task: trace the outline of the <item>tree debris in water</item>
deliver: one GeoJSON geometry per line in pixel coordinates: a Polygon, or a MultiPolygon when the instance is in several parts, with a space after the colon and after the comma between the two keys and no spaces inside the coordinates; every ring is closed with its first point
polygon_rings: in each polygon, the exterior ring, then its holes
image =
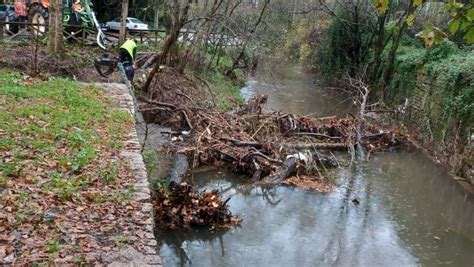
{"type": "Polygon", "coordinates": [[[187,229],[191,227],[202,226],[229,227],[239,224],[240,220],[237,216],[233,216],[227,207],[227,203],[230,199],[223,201],[217,190],[213,191],[208,191],[201,193],[196,190],[194,186],[186,182],[176,183],[171,181],[167,191],[163,189],[156,193],[154,198],[155,213],[156,221],[163,227],[171,229],[187,229]]]}
{"type": "MultiPolygon", "coordinates": [[[[364,111],[359,117],[317,119],[312,117],[280,112],[266,112],[262,108],[269,96],[259,94],[232,112],[220,112],[203,105],[201,99],[193,99],[201,96],[186,81],[183,87],[165,79],[166,75],[161,78],[156,78],[149,90],[141,99],[141,109],[148,120],[171,127],[172,131],[164,133],[170,136],[171,142],[165,146],[171,153],[180,153],[186,155],[192,168],[202,165],[209,165],[228,169],[233,172],[246,175],[254,184],[271,183],[281,183],[291,177],[300,177],[286,182],[303,188],[328,189],[310,183],[323,182],[327,170],[338,166],[338,161],[330,152],[336,150],[349,151],[352,155],[352,159],[366,159],[375,151],[388,148],[396,143],[394,134],[381,130],[363,119],[364,111]]],[[[177,77],[173,73],[172,80],[176,81],[177,77]]]]}

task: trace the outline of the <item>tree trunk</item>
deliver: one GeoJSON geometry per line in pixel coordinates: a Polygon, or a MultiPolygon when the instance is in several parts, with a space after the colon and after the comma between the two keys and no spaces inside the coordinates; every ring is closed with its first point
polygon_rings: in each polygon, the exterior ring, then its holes
{"type": "Polygon", "coordinates": [[[387,89],[392,77],[394,69],[394,65],[395,61],[396,53],[398,49],[400,41],[404,31],[406,28],[406,23],[403,23],[400,27],[396,35],[394,36],[391,49],[390,49],[386,65],[384,71],[383,80],[382,80],[384,87],[383,95],[385,95],[387,89]]]}
{"type": "Polygon", "coordinates": [[[122,7],[121,16],[121,21],[119,33],[119,45],[123,44],[125,40],[126,34],[126,20],[128,16],[128,7],[129,1],[127,0],[122,0],[121,9],[122,7]]]}
{"type": "Polygon", "coordinates": [[[157,72],[159,68],[160,64],[164,62],[168,55],[172,47],[177,41],[179,36],[180,30],[184,25],[188,17],[188,12],[191,4],[191,0],[189,0],[181,10],[180,8],[179,1],[175,1],[174,8],[174,12],[171,13],[172,23],[170,32],[166,38],[159,54],[158,55],[155,66],[150,73],[142,89],[145,92],[147,92],[152,80],[154,76],[157,72]]]}
{"type": "Polygon", "coordinates": [[[296,171],[297,163],[297,159],[294,157],[289,157],[284,161],[282,166],[279,170],[272,174],[264,178],[263,181],[266,183],[271,183],[280,182],[293,175],[296,171]]]}
{"type": "Polygon", "coordinates": [[[346,149],[349,145],[345,143],[283,143],[280,145],[284,148],[303,149],[346,149]]]}
{"type": "Polygon", "coordinates": [[[384,49],[386,45],[385,25],[386,23],[387,13],[385,13],[380,17],[378,18],[377,39],[375,45],[374,62],[371,68],[370,72],[370,81],[373,82],[377,81],[380,75],[380,71],[382,60],[382,54],[384,49]]]}
{"type": "MultiPolygon", "coordinates": [[[[224,71],[224,75],[227,76],[231,76],[234,70],[241,68],[248,67],[246,66],[242,66],[240,65],[240,61],[244,58],[247,45],[249,41],[247,40],[242,47],[241,51],[240,52],[237,57],[237,58],[234,59],[232,66],[224,71]]],[[[270,3],[270,0],[265,0],[259,16],[253,28],[249,32],[249,33],[252,39],[252,35],[254,35],[259,26],[262,22],[264,17],[265,12],[269,3],[270,3]]]]}
{"type": "MultiPolygon", "coordinates": [[[[414,1],[410,0],[408,9],[404,13],[400,19],[400,23],[399,28],[395,35],[393,35],[392,46],[389,52],[388,58],[383,73],[383,86],[384,90],[382,92],[382,100],[389,87],[389,85],[393,75],[396,53],[398,49],[400,42],[402,36],[408,24],[406,23],[408,15],[414,13],[416,9],[416,6],[414,6],[414,1]]],[[[421,1],[424,2],[424,0],[421,1]]]]}
{"type": "Polygon", "coordinates": [[[154,12],[154,29],[157,30],[159,29],[159,8],[158,3],[155,3],[154,12]]]}
{"type": "Polygon", "coordinates": [[[47,51],[52,54],[60,52],[62,48],[63,42],[63,34],[62,30],[63,26],[62,22],[63,20],[62,14],[63,6],[62,0],[51,0],[49,7],[49,27],[47,47],[47,51]]]}
{"type": "Polygon", "coordinates": [[[359,67],[361,60],[360,56],[361,54],[361,36],[360,29],[359,25],[360,25],[359,19],[358,4],[355,4],[353,8],[354,20],[355,21],[354,25],[354,29],[353,50],[353,58],[354,62],[353,63],[357,70],[359,67]]]}

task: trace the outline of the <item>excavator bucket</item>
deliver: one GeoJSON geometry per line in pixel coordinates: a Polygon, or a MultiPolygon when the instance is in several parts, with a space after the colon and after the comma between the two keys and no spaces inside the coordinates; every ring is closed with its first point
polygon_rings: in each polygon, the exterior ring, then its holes
{"type": "Polygon", "coordinates": [[[94,60],[94,65],[97,71],[101,76],[106,78],[116,70],[118,62],[114,59],[110,58],[106,56],[101,58],[94,60]]]}

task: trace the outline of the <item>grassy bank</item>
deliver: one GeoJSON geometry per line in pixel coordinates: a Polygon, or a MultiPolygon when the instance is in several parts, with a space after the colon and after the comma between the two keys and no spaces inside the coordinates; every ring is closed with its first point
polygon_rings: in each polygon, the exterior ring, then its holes
{"type": "Polygon", "coordinates": [[[87,82],[96,81],[101,81],[102,79],[95,70],[92,62],[104,52],[98,48],[90,47],[86,48],[76,45],[68,44],[61,55],[51,55],[46,52],[44,44],[39,44],[37,54],[35,52],[35,46],[32,42],[26,43],[20,43],[4,42],[0,44],[0,68],[14,69],[22,72],[31,73],[36,59],[37,71],[45,75],[50,75],[74,79],[87,82]]]}
{"type": "Polygon", "coordinates": [[[215,99],[218,110],[223,111],[227,111],[236,108],[239,104],[243,103],[243,99],[240,93],[240,89],[243,85],[243,83],[237,82],[231,80],[227,77],[222,74],[219,70],[208,70],[210,71],[195,74],[201,79],[207,81],[211,88],[211,89],[215,96],[215,99]]]}
{"type": "Polygon", "coordinates": [[[109,217],[132,216],[133,207],[129,205],[133,191],[124,184],[133,181],[126,164],[118,155],[123,147],[127,132],[134,124],[129,112],[117,110],[112,100],[108,99],[100,89],[64,79],[51,78],[47,81],[24,79],[19,73],[2,70],[0,74],[0,208],[2,212],[0,220],[0,255],[0,263],[32,264],[32,262],[79,263],[94,262],[98,259],[95,255],[127,242],[127,237],[121,233],[127,228],[125,221],[109,217]]]}
{"type": "Polygon", "coordinates": [[[246,74],[240,69],[234,71],[235,76],[231,78],[224,75],[225,69],[230,67],[233,63],[231,57],[228,55],[229,51],[222,50],[218,57],[207,54],[205,56],[205,65],[210,67],[203,69],[199,69],[195,71],[195,75],[201,79],[207,81],[211,87],[211,89],[215,95],[215,99],[217,107],[220,111],[225,111],[233,109],[243,102],[244,100],[240,94],[240,89],[245,85],[246,79],[246,74]]]}
{"type": "Polygon", "coordinates": [[[395,75],[385,102],[395,105],[402,104],[406,99],[410,99],[412,105],[423,113],[423,120],[420,124],[428,124],[426,130],[430,135],[431,140],[440,143],[446,142],[449,135],[457,135],[461,137],[460,141],[464,144],[473,127],[474,115],[474,51],[462,50],[448,40],[432,48],[418,48],[411,46],[400,46],[395,65],[395,75]]]}
{"type": "Polygon", "coordinates": [[[411,46],[403,46],[399,49],[396,61],[394,78],[391,83],[389,93],[386,98],[386,102],[393,106],[399,105],[409,101],[407,111],[400,117],[403,121],[414,133],[418,134],[418,138],[425,148],[429,149],[440,161],[449,166],[453,173],[469,180],[474,183],[471,170],[474,163],[469,145],[474,126],[474,51],[460,49],[450,41],[445,41],[440,44],[431,48],[418,48],[411,46]]]}

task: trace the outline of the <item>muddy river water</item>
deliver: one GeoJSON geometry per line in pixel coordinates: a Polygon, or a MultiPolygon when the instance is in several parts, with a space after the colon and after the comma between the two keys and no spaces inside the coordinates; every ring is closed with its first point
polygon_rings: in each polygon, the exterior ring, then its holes
{"type": "MultiPolygon", "coordinates": [[[[220,189],[224,196],[232,196],[229,204],[231,211],[244,219],[240,227],[227,230],[197,230],[184,233],[173,232],[159,233],[161,240],[160,253],[165,266],[392,266],[436,266],[441,265],[464,266],[474,266],[474,197],[465,191],[439,167],[418,152],[400,150],[374,155],[369,162],[337,169],[337,188],[328,194],[285,186],[247,188],[237,176],[210,170],[196,173],[193,178],[203,189],[220,189]],[[354,204],[353,199],[358,199],[359,204],[354,204]]],[[[349,102],[331,98],[312,76],[295,67],[277,79],[273,77],[268,79],[258,78],[249,81],[248,85],[242,89],[242,94],[246,99],[255,94],[269,94],[267,109],[313,115],[317,117],[346,114],[351,108],[349,102]]]]}

